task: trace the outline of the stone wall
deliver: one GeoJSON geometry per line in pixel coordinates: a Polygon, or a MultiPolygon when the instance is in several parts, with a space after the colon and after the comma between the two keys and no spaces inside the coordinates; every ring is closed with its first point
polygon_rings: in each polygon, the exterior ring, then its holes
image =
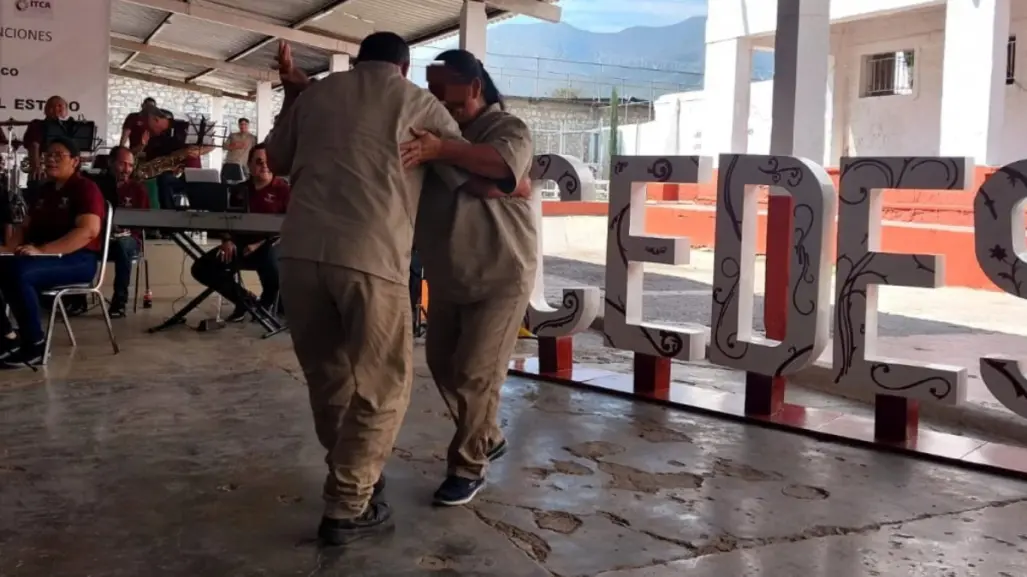
{"type": "MultiPolygon", "coordinates": [[[[111,146],[116,145],[120,139],[122,124],[129,113],[137,111],[146,97],[153,97],[160,107],[170,110],[176,117],[197,120],[201,117],[212,118],[214,97],[202,93],[111,75],[109,80],[108,97],[108,125],[107,144],[111,146]]],[[[254,102],[225,97],[222,106],[222,124],[235,129],[238,118],[245,117],[256,123],[256,106],[254,102]]],[[[276,91],[273,95],[273,117],[281,109],[282,94],[276,91]]]]}
{"type": "MultiPolygon", "coordinates": [[[[523,119],[533,129],[537,153],[566,153],[586,160],[596,141],[596,134],[609,125],[610,106],[586,100],[508,98],[509,110],[523,119]]],[[[214,97],[205,94],[111,75],[109,87],[108,122],[107,144],[112,146],[118,143],[122,123],[128,114],[137,110],[145,97],[153,97],[160,107],[168,109],[178,117],[197,120],[202,116],[211,117],[214,97]]],[[[222,124],[234,129],[239,118],[244,117],[256,123],[256,107],[254,102],[224,97],[222,124]]],[[[619,120],[621,125],[649,121],[651,107],[646,103],[621,106],[619,120]]],[[[273,116],[281,109],[282,92],[274,92],[273,116]]]]}

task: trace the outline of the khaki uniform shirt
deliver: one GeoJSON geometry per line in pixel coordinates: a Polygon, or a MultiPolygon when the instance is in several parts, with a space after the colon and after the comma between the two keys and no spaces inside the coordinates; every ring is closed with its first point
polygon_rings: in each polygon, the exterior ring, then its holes
{"type": "Polygon", "coordinates": [[[233,144],[241,142],[245,144],[245,148],[236,149],[227,151],[224,163],[233,163],[243,165],[247,164],[250,150],[257,144],[256,136],[251,133],[234,132],[228,138],[228,143],[233,144]]]}
{"type": "MultiPolygon", "coordinates": [[[[423,263],[431,297],[461,303],[477,302],[489,298],[522,295],[532,290],[538,264],[536,220],[530,200],[517,198],[481,199],[467,194],[451,192],[441,180],[429,174],[417,221],[416,246],[423,263]]],[[[486,143],[494,146],[518,179],[511,182],[498,183],[504,191],[512,191],[518,180],[528,175],[533,157],[533,147],[530,130],[523,121],[494,105],[485,110],[479,117],[464,128],[463,137],[474,143],[486,143]]]]}
{"type": "MultiPolygon", "coordinates": [[[[414,224],[426,169],[403,169],[398,145],[413,138],[411,128],[421,128],[447,138],[460,138],[459,127],[444,107],[434,96],[404,78],[393,64],[370,62],[358,65],[349,71],[334,73],[308,87],[288,110],[283,111],[266,141],[269,159],[276,172],[288,166],[292,188],[291,202],[281,230],[280,257],[344,266],[403,285],[408,283],[414,224]]],[[[431,169],[454,191],[469,180],[466,174],[441,164],[431,169]]]]}

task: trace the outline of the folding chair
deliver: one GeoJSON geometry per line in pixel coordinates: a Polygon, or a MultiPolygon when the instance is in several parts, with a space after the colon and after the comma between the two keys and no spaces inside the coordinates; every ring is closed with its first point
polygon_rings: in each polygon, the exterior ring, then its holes
{"type": "Polygon", "coordinates": [[[50,355],[53,335],[57,312],[60,313],[72,347],[77,347],[77,342],[71,327],[63,299],[67,296],[76,295],[97,296],[114,353],[117,354],[121,351],[115,337],[107,303],[100,288],[103,282],[108,259],[113,216],[113,207],[107,202],[106,207],[106,218],[101,233],[103,240],[103,248],[98,272],[92,283],[88,283],[60,286],[48,290],[42,291],[42,295],[52,297],[54,302],[51,312],[46,334],[43,365],[47,365],[50,355]]]}

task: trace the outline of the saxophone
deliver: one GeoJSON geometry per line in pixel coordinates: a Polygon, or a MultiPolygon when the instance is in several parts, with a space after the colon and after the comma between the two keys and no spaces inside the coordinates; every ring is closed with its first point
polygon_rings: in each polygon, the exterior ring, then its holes
{"type": "Polygon", "coordinates": [[[169,171],[177,174],[184,170],[186,161],[190,154],[190,150],[186,148],[168,155],[151,160],[141,162],[136,166],[133,176],[136,180],[145,181],[169,171]]]}

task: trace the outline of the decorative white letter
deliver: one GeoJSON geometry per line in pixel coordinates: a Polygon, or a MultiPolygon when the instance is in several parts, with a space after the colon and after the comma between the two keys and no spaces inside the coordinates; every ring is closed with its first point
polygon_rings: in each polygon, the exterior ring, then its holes
{"type": "Polygon", "coordinates": [[[705,329],[701,327],[684,328],[642,323],[643,262],[677,265],[688,264],[690,255],[689,238],[644,236],[646,188],[648,182],[673,183],[696,183],[708,181],[711,175],[712,159],[708,157],[617,156],[612,160],[613,172],[610,183],[609,214],[609,229],[607,243],[605,318],[604,326],[606,343],[612,347],[658,357],[670,357],[682,360],[701,360],[705,354],[705,329]]]}
{"type": "Polygon", "coordinates": [[[742,155],[722,155],[719,162],[718,195],[716,218],[714,283],[712,304],[710,360],[714,363],[768,376],[792,375],[813,363],[827,346],[829,338],[830,260],[825,244],[834,227],[835,191],[829,176],[823,168],[809,160],[786,156],[742,155]],[[756,186],[772,186],[791,195],[794,202],[794,246],[789,258],[789,285],[791,298],[787,311],[786,335],[782,342],[752,336],[753,278],[756,249],[757,195],[756,186]]]}
{"type": "MultiPolygon", "coordinates": [[[[1027,299],[1027,244],[1024,233],[1024,209],[1027,198],[1027,160],[1021,160],[1002,168],[983,183],[975,198],[975,244],[977,261],[988,278],[1007,293],[1027,299]]],[[[1027,417],[1027,380],[1021,363],[1013,359],[995,355],[989,355],[980,359],[980,375],[990,392],[1006,407],[1021,416],[1027,417]]]]}
{"type": "Polygon", "coordinates": [[[600,290],[596,287],[564,289],[560,308],[553,307],[545,301],[543,255],[543,244],[542,183],[551,180],[558,184],[561,201],[592,200],[596,198],[594,177],[590,169],[575,157],[555,155],[540,155],[535,158],[530,175],[534,187],[532,203],[536,217],[538,262],[535,283],[530,302],[525,315],[525,328],[538,337],[555,337],[572,335],[588,330],[598,314],[600,305],[600,290]]]}
{"type": "Polygon", "coordinates": [[[942,365],[919,365],[877,356],[877,285],[935,288],[942,285],[944,277],[944,258],[934,255],[892,254],[880,252],[881,212],[881,189],[903,189],[964,190],[972,173],[971,159],[955,157],[943,158],[869,157],[865,158],[843,158],[841,165],[838,249],[836,278],[835,325],[833,360],[837,383],[856,386],[870,386],[879,394],[958,404],[965,400],[966,368],[942,365]]]}

